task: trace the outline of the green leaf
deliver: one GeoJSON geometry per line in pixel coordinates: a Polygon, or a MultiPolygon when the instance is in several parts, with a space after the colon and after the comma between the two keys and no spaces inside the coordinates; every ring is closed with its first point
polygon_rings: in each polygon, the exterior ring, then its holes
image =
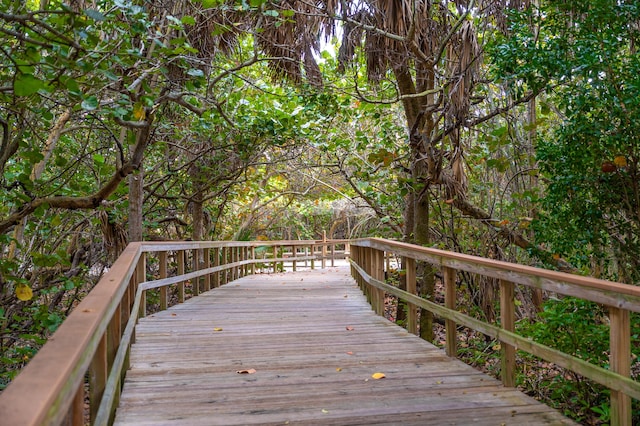
{"type": "Polygon", "coordinates": [[[274,10],[267,10],[262,13],[266,16],[276,17],[280,16],[279,15],[278,11],[274,10]]]}
{"type": "Polygon", "coordinates": [[[90,111],[94,110],[98,107],[99,103],[97,97],[95,96],[88,96],[90,97],[85,98],[81,104],[81,107],[85,110],[90,111]]]}
{"type": "Polygon", "coordinates": [[[203,71],[201,70],[192,68],[187,71],[187,74],[191,76],[198,77],[203,77],[204,75],[203,71]]]}
{"type": "Polygon", "coordinates": [[[69,93],[75,96],[79,96],[83,94],[82,93],[78,84],[76,80],[69,78],[66,82],[66,86],[69,93]]]}
{"type": "Polygon", "coordinates": [[[14,92],[16,96],[28,96],[37,93],[39,90],[44,88],[44,82],[38,79],[30,74],[19,74],[14,83],[14,92]]]}
{"type": "Polygon", "coordinates": [[[99,22],[107,20],[106,19],[106,17],[100,12],[94,9],[88,9],[84,11],[85,15],[94,20],[99,22]]]}
{"type": "Polygon", "coordinates": [[[191,16],[184,16],[181,18],[181,22],[186,25],[195,25],[196,23],[195,19],[191,16]]]}
{"type": "Polygon", "coordinates": [[[99,154],[94,154],[93,157],[93,161],[98,165],[103,165],[105,162],[105,158],[103,155],[99,154]]]}

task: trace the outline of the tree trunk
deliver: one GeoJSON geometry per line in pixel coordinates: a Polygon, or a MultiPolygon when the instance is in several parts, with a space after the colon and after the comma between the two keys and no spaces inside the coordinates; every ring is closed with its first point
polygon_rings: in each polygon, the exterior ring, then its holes
{"type": "Polygon", "coordinates": [[[143,186],[144,182],[144,174],[142,168],[138,173],[134,173],[129,176],[129,215],[128,220],[129,232],[129,242],[142,241],[143,239],[143,208],[144,190],[143,186]]]}

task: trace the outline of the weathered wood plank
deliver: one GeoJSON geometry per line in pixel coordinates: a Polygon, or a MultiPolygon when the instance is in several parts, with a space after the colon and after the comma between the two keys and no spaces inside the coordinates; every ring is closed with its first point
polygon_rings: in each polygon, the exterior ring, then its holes
{"type": "Polygon", "coordinates": [[[454,359],[447,357],[444,352],[375,314],[345,268],[246,277],[205,293],[182,304],[140,320],[130,355],[131,367],[127,375],[115,423],[121,425],[182,424],[188,425],[281,424],[371,425],[376,424],[573,424],[553,410],[454,359]],[[375,380],[370,376],[376,372],[385,373],[386,379],[375,380]],[[239,374],[235,371],[255,368],[255,374],[239,374]]]}

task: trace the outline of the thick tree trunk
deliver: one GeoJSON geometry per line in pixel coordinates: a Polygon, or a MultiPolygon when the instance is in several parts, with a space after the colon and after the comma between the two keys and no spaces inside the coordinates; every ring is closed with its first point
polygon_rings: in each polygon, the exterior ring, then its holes
{"type": "MultiPolygon", "coordinates": [[[[431,242],[430,234],[429,175],[434,170],[429,170],[429,165],[434,163],[427,155],[427,144],[431,136],[434,124],[430,112],[424,113],[425,106],[434,101],[433,95],[421,97],[404,97],[403,105],[408,127],[410,131],[409,137],[411,150],[412,195],[408,198],[413,202],[411,207],[406,206],[405,218],[411,209],[413,213],[413,228],[406,227],[405,236],[411,231],[413,242],[420,245],[428,246],[431,242]]],[[[420,296],[429,300],[433,300],[435,275],[432,266],[424,262],[417,262],[418,291],[420,296]]],[[[399,65],[393,68],[401,95],[416,95],[416,86],[411,73],[406,65],[399,65]]],[[[420,313],[420,335],[424,340],[433,341],[433,316],[431,312],[421,308],[420,313]]],[[[420,86],[421,90],[431,90],[435,85],[433,70],[423,70],[420,86]]]]}
{"type": "Polygon", "coordinates": [[[129,242],[139,241],[143,241],[143,208],[144,190],[143,186],[144,182],[144,174],[142,170],[137,173],[131,174],[128,179],[129,183],[129,207],[128,226],[129,242]]]}

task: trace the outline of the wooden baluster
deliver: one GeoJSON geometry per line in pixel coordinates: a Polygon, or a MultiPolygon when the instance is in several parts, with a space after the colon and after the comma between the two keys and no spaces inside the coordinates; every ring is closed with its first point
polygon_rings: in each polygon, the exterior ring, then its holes
{"type": "MultiPolygon", "coordinates": [[[[185,275],[185,251],[180,250],[176,252],[177,258],[177,275],[185,275]]],[[[178,285],[178,302],[183,304],[184,300],[184,281],[181,281],[178,285]]]]}
{"type": "Polygon", "coordinates": [[[314,268],[315,270],[315,245],[311,245],[310,248],[311,259],[310,263],[312,271],[314,268]]]}
{"type": "Polygon", "coordinates": [[[72,403],[70,408],[68,424],[75,426],[84,426],[84,397],[85,393],[84,388],[84,380],[79,385],[72,403]]]}
{"type": "MultiPolygon", "coordinates": [[[[220,250],[217,246],[213,250],[213,266],[217,268],[220,264],[220,250]]],[[[212,285],[215,289],[216,288],[220,286],[220,273],[218,272],[214,272],[213,275],[213,280],[212,285]]]]}
{"type": "MultiPolygon", "coordinates": [[[[500,280],[500,308],[501,326],[505,331],[515,332],[515,313],[514,290],[514,283],[504,280],[500,280]]],[[[501,376],[503,385],[507,387],[515,387],[516,359],[516,350],[514,346],[501,342],[501,376]]]]}
{"type": "MultiPolygon", "coordinates": [[[[159,278],[162,279],[167,277],[167,251],[163,251],[158,253],[159,263],[159,278]]],[[[168,301],[167,286],[160,287],[160,310],[166,310],[168,306],[168,301]]]]}
{"type": "Polygon", "coordinates": [[[331,260],[331,267],[334,267],[335,265],[335,244],[331,244],[330,248],[331,260]]]}
{"type": "MultiPolygon", "coordinates": [[[[107,332],[103,335],[98,344],[89,369],[89,403],[91,424],[94,422],[106,385],[108,374],[107,351],[107,335],[109,331],[107,328],[107,332]]],[[[117,311],[118,316],[121,314],[117,311]]]]}
{"type": "MultiPolygon", "coordinates": [[[[245,261],[247,258],[247,248],[245,247],[241,247],[240,252],[241,250],[241,261],[245,261]]],[[[241,276],[244,277],[247,275],[247,265],[245,264],[241,266],[241,276]]]]}
{"type": "MultiPolygon", "coordinates": [[[[363,248],[363,263],[364,269],[367,274],[371,276],[372,274],[372,252],[371,254],[372,249],[368,247],[363,248]]],[[[371,286],[369,285],[363,279],[363,284],[365,289],[365,293],[368,303],[373,306],[373,298],[374,296],[371,289],[371,286]]]]}
{"type": "MultiPolygon", "coordinates": [[[[456,308],[456,270],[448,267],[443,267],[443,277],[445,292],[445,307],[455,310],[456,308]]],[[[445,322],[446,333],[445,350],[447,355],[451,357],[457,357],[457,340],[456,323],[448,318],[445,322]]]]}
{"type": "MultiPolygon", "coordinates": [[[[200,266],[201,250],[199,249],[192,249],[192,267],[194,272],[200,270],[200,266]]],[[[194,297],[198,296],[200,293],[200,277],[197,277],[192,280],[192,293],[194,297]]]]}
{"type": "Polygon", "coordinates": [[[272,261],[273,272],[276,273],[277,271],[277,263],[276,258],[277,260],[278,247],[279,246],[275,245],[273,247],[273,263],[272,261]]]}
{"type": "MultiPolygon", "coordinates": [[[[228,248],[226,247],[222,247],[221,265],[226,265],[228,262],[228,248]]],[[[228,283],[227,275],[228,271],[226,269],[221,272],[221,285],[228,283]]]]}
{"type": "MultiPolygon", "coordinates": [[[[417,295],[416,272],[416,263],[414,258],[405,258],[406,272],[406,287],[408,292],[414,295],[417,295]]],[[[407,315],[407,330],[413,334],[418,335],[417,306],[409,302],[407,305],[408,310],[407,315]]]]}
{"type": "Polygon", "coordinates": [[[326,264],[326,254],[327,250],[326,243],[327,242],[326,231],[323,231],[323,236],[322,241],[323,243],[321,249],[321,257],[322,255],[321,264],[321,268],[325,270],[326,264]]]}
{"type": "Polygon", "coordinates": [[[294,244],[291,248],[292,250],[293,261],[292,262],[292,271],[297,271],[297,263],[295,259],[296,259],[297,255],[297,248],[294,244]]]}
{"type": "MultiPolygon", "coordinates": [[[[631,359],[630,340],[630,318],[629,311],[614,307],[609,306],[610,332],[610,370],[626,377],[630,377],[630,363],[631,359]]],[[[611,425],[618,425],[631,426],[632,422],[631,398],[622,392],[611,390],[611,425]]]]}
{"type": "MultiPolygon", "coordinates": [[[[204,248],[203,251],[204,260],[204,264],[203,269],[207,269],[211,267],[210,260],[210,249],[208,248],[204,248]]],[[[209,291],[211,288],[211,273],[210,275],[209,273],[205,275],[204,280],[204,291],[209,291]]]]}
{"type": "MultiPolygon", "coordinates": [[[[385,269],[384,271],[385,263],[385,251],[374,249],[372,251],[372,267],[371,274],[374,279],[383,282],[385,281],[385,269]]],[[[374,302],[374,310],[379,316],[384,316],[385,300],[385,290],[374,287],[372,289],[374,296],[373,300],[374,302]]]]}
{"type": "MultiPolygon", "coordinates": [[[[256,259],[255,252],[255,247],[253,246],[251,246],[250,251],[250,258],[251,260],[255,260],[256,259]]],[[[253,275],[257,272],[256,271],[255,263],[251,263],[250,268],[252,276],[253,275]]]]}
{"type": "MultiPolygon", "coordinates": [[[[136,278],[135,280],[134,291],[133,296],[135,301],[135,294],[137,290],[139,284],[145,282],[146,278],[146,260],[145,253],[141,253],[135,273],[136,278]]],[[[146,291],[142,291],[140,309],[138,317],[140,318],[146,316],[146,307],[147,303],[146,298],[146,291]]]]}

